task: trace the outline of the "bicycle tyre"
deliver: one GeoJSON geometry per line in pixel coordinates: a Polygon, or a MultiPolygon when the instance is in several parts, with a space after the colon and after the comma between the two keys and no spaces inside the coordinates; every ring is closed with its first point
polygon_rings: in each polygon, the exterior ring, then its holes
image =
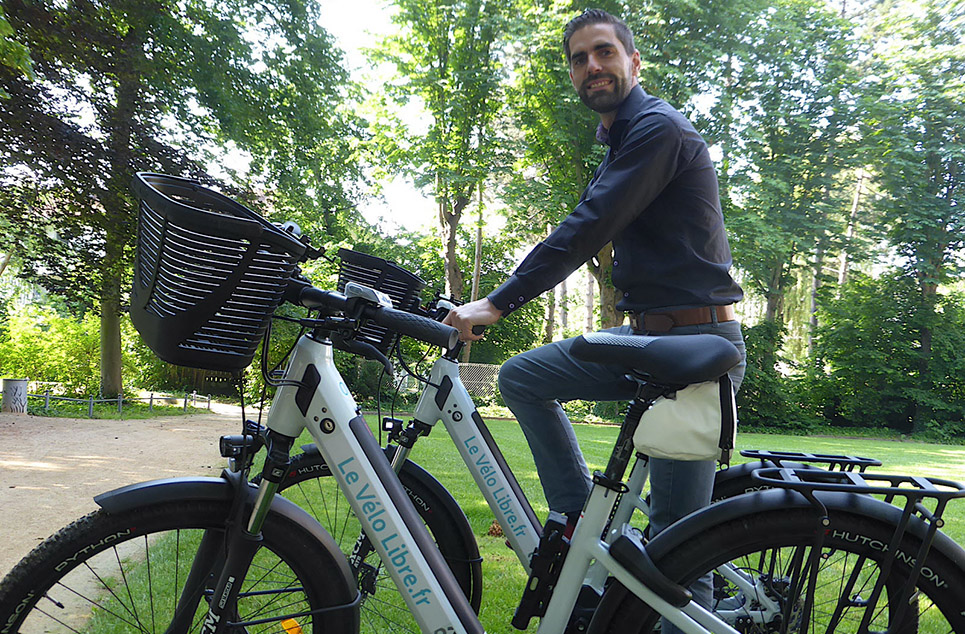
{"type": "MultiPolygon", "coordinates": [[[[200,540],[206,534],[221,538],[231,505],[230,500],[178,500],[144,505],[114,514],[100,509],[63,528],[29,553],[0,583],[0,633],[70,631],[77,632],[164,632],[168,627],[200,540]]],[[[354,633],[358,623],[355,588],[345,581],[343,556],[279,515],[270,513],[263,528],[263,544],[255,556],[232,614],[241,621],[270,620],[229,629],[251,633],[287,631],[280,621],[288,615],[288,631],[354,633]],[[291,616],[332,606],[348,606],[310,616],[291,616]],[[342,566],[343,574],[319,574],[342,566]]],[[[208,604],[203,587],[198,590],[190,632],[202,631],[208,604]]]]}
{"type": "MultiPolygon", "coordinates": [[[[776,574],[785,571],[778,566],[797,547],[810,552],[816,525],[816,512],[805,505],[766,508],[764,494],[753,494],[759,502],[750,501],[744,508],[764,508],[759,512],[723,518],[721,522],[694,531],[699,522],[689,521],[676,536],[672,529],[659,536],[646,548],[657,567],[672,580],[684,586],[728,563],[744,570],[757,570],[759,563],[773,558],[776,573],[767,578],[757,575],[758,582],[767,583],[780,604],[799,610],[803,599],[779,595],[789,593],[795,579],[776,574]]],[[[827,527],[817,587],[833,588],[817,595],[807,631],[856,632],[862,611],[859,602],[867,599],[884,556],[881,547],[888,544],[895,527],[894,519],[860,511],[861,502],[852,502],[851,506],[829,506],[831,524],[827,527]],[[846,582],[849,562],[860,557],[868,558],[858,572],[861,584],[847,602],[837,628],[829,628],[832,602],[841,598],[834,589],[846,582]]],[[[909,564],[921,543],[918,535],[906,533],[898,549],[903,555],[896,560],[869,631],[896,632],[965,632],[965,613],[961,608],[960,590],[965,582],[965,552],[940,533],[926,559],[925,572],[918,580],[917,591],[899,624],[890,623],[894,601],[909,573],[909,564]]],[[[590,626],[590,634],[627,634],[660,631],[660,616],[617,582],[609,587],[590,626]]],[[[739,632],[799,632],[800,621],[785,627],[775,621],[754,623],[749,610],[756,598],[735,591],[715,572],[714,612],[728,609],[744,618],[731,623],[739,632]]],[[[780,496],[784,491],[769,491],[780,496]]]]}
{"type": "MultiPolygon", "coordinates": [[[[415,462],[407,460],[399,474],[400,481],[474,610],[478,615],[482,594],[482,566],[477,543],[463,511],[442,484],[415,462]]],[[[347,502],[341,494],[327,464],[314,445],[306,445],[301,453],[293,456],[288,471],[279,486],[279,493],[313,516],[331,534],[350,560],[360,532],[360,527],[347,502]]],[[[364,632],[418,632],[418,628],[395,585],[383,569],[376,552],[367,555],[358,572],[359,588],[362,594],[361,612],[364,632]]],[[[386,447],[387,457],[391,460],[395,449],[386,447]]]]}

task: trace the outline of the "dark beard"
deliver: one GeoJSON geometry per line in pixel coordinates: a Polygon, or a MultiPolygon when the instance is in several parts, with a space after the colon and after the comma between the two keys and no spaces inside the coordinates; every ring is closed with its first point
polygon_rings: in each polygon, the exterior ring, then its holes
{"type": "Polygon", "coordinates": [[[589,80],[585,81],[578,92],[580,98],[583,103],[592,110],[599,113],[603,113],[615,111],[626,98],[629,91],[627,88],[627,82],[616,76],[612,75],[602,75],[589,80]],[[612,79],[614,90],[611,92],[602,92],[590,94],[586,87],[591,81],[596,81],[600,79],[612,79]]]}

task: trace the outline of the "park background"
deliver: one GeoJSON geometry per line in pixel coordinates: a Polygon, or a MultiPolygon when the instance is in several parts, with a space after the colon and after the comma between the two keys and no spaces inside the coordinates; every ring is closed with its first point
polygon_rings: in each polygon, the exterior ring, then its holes
{"type": "MultiPolygon", "coordinates": [[[[562,28],[584,5],[550,0],[397,0],[379,7],[393,25],[364,49],[342,51],[326,28],[330,7],[305,0],[150,0],[78,1],[2,0],[0,20],[0,375],[26,377],[59,395],[114,397],[149,390],[233,392],[229,377],[168,366],[140,342],[126,315],[137,211],[129,186],[137,170],[194,177],[276,220],[294,219],[331,257],[343,246],[394,260],[429,281],[427,296],[436,291],[466,300],[487,294],[574,205],[604,150],[594,141],[595,115],[581,106],[569,82],[560,46],[562,28]],[[373,204],[401,182],[423,195],[410,198],[436,220],[433,227],[399,226],[403,211],[387,202],[382,220],[372,215],[373,204]]],[[[965,298],[962,280],[965,77],[965,2],[958,0],[712,0],[594,3],[626,19],[637,37],[643,88],[684,111],[708,141],[717,167],[737,276],[748,297],[737,307],[747,334],[749,367],[739,399],[743,427],[785,432],[902,435],[947,442],[965,440],[965,298]]],[[[513,354],[550,340],[620,323],[609,278],[613,255],[607,247],[567,282],[493,327],[468,353],[469,362],[497,365],[513,354]]],[[[392,381],[380,381],[377,368],[344,358],[338,361],[360,400],[371,405],[391,397],[392,381]]],[[[317,286],[334,286],[338,263],[333,258],[305,266],[317,286]]],[[[577,403],[568,405],[579,419],[612,419],[616,409],[577,403]]],[[[261,388],[258,372],[249,372],[244,388],[252,398],[261,388]]],[[[289,343],[281,331],[269,355],[278,355],[289,343]]],[[[359,10],[357,22],[375,21],[359,10]]]]}

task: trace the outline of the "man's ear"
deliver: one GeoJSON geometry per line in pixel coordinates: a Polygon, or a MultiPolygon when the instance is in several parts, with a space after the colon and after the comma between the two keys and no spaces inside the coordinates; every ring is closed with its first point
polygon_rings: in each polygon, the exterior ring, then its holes
{"type": "Polygon", "coordinates": [[[631,60],[633,75],[638,76],[640,71],[641,65],[641,60],[639,50],[634,50],[631,60]]]}

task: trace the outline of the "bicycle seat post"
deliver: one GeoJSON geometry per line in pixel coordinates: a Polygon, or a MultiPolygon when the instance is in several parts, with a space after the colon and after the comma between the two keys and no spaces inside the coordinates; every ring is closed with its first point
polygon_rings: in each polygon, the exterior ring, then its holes
{"type": "Polygon", "coordinates": [[[622,480],[630,459],[634,452],[633,437],[643,413],[648,410],[656,399],[667,392],[668,388],[648,382],[635,374],[627,375],[627,379],[637,383],[637,390],[634,398],[630,403],[605,471],[601,474],[598,470],[594,475],[594,482],[613,490],[621,491],[625,489],[622,480]]]}

